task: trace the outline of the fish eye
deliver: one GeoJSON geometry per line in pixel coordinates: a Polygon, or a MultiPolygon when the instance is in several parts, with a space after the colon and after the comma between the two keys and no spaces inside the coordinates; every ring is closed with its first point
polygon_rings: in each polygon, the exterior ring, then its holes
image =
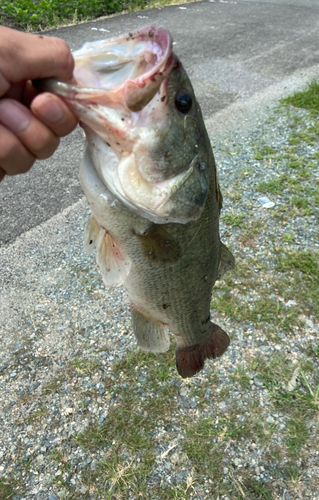
{"type": "Polygon", "coordinates": [[[176,94],[175,101],[176,108],[181,112],[181,113],[186,114],[191,110],[192,106],[192,98],[190,94],[187,90],[183,89],[176,94]]]}

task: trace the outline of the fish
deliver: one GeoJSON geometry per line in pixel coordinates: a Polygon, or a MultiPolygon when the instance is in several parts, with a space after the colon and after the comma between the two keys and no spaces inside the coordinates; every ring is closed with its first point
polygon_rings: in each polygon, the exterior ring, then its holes
{"type": "Polygon", "coordinates": [[[169,350],[171,332],[176,340],[176,365],[179,375],[184,378],[191,377],[203,369],[206,359],[221,357],[231,342],[227,333],[211,320],[210,308],[212,291],[215,281],[234,266],[234,258],[229,249],[221,242],[219,234],[219,218],[222,200],[213,153],[200,108],[191,83],[181,62],[172,49],[172,35],[164,28],[151,25],[114,38],[85,43],[82,48],[74,52],[75,66],[72,82],[65,82],[49,79],[40,82],[40,88],[60,96],[79,118],[86,137],[87,146],[80,168],[80,181],[92,214],[86,226],[84,248],[89,252],[94,252],[105,286],[125,286],[131,301],[132,328],[140,348],[148,352],[161,353],[169,350]]]}

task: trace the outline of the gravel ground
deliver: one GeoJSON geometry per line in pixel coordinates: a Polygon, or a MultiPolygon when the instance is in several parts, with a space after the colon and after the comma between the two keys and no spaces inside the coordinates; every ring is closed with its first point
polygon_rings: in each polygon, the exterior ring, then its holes
{"type": "MultiPolygon", "coordinates": [[[[89,213],[84,199],[49,221],[21,236],[15,243],[0,249],[1,316],[0,321],[0,487],[4,498],[50,500],[78,498],[103,499],[171,498],[214,499],[255,498],[295,500],[319,498],[319,462],[317,398],[306,412],[304,441],[291,452],[292,434],[289,430],[293,419],[286,409],[273,404],[274,386],[267,382],[254,360],[268,364],[284,355],[291,391],[299,387],[301,358],[313,367],[307,376],[310,384],[318,384],[318,318],[306,311],[300,326],[289,332],[271,323],[230,318],[216,303],[213,311],[214,321],[222,326],[232,337],[231,347],[219,361],[207,363],[202,373],[190,381],[183,381],[177,376],[171,355],[168,376],[155,383],[152,377],[157,365],[165,371],[161,356],[139,359],[130,326],[129,299],[123,288],[105,289],[92,256],[88,256],[82,251],[83,229],[89,213]],[[107,427],[112,411],[122,404],[125,389],[137,395],[131,410],[140,412],[143,429],[146,407],[153,420],[149,433],[153,447],[152,461],[145,476],[147,489],[136,487],[138,472],[125,475],[134,462],[142,464],[146,451],[134,452],[128,443],[116,451],[123,467],[112,474],[106,464],[115,441],[87,446],[78,438],[93,426],[103,426],[103,432],[112,432],[107,427]],[[171,393],[172,405],[167,414],[152,412],[152,404],[161,403],[160,394],[168,388],[171,393]],[[195,433],[199,452],[201,442],[208,458],[196,456],[192,442],[192,429],[200,429],[203,423],[211,422],[211,428],[203,442],[204,431],[195,433]],[[211,454],[215,449],[218,471],[213,469],[211,454]],[[134,357],[139,361],[131,368],[123,362],[134,357]],[[102,462],[108,471],[103,477],[102,462]],[[310,347],[316,355],[307,356],[310,347]],[[258,419],[263,429],[258,431],[258,419]]],[[[284,221],[256,200],[262,196],[269,196],[275,203],[275,211],[287,203],[288,192],[277,195],[261,194],[255,186],[278,175],[277,161],[255,160],[257,145],[266,144],[281,153],[289,144],[291,118],[283,112],[276,115],[274,120],[261,124],[243,137],[239,132],[221,137],[214,145],[224,199],[223,218],[221,224],[222,239],[231,249],[239,262],[255,258],[267,262],[268,271],[259,278],[267,284],[267,276],[276,271],[272,253],[285,233],[290,233],[289,251],[318,250],[318,211],[288,214],[284,221]],[[256,221],[263,227],[251,246],[242,236],[256,221]]],[[[318,145],[304,143],[299,154],[307,160],[318,151],[318,145]]],[[[247,292],[248,304],[252,307],[260,292],[253,284],[247,292]]],[[[214,293],[221,297],[225,293],[221,282],[214,293]]],[[[296,114],[307,119],[302,126],[312,121],[303,110],[296,114]]],[[[318,180],[318,163],[312,169],[312,176],[318,180]]],[[[234,294],[238,286],[236,279],[231,277],[234,294]]],[[[275,367],[271,376],[276,377],[275,367]]]]}

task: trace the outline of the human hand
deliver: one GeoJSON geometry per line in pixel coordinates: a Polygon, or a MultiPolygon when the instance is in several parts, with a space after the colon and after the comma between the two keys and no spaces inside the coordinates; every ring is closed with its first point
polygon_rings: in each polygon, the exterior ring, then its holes
{"type": "Polygon", "coordinates": [[[14,175],[28,171],[36,160],[50,157],[59,145],[59,138],[68,134],[77,126],[77,118],[58,97],[48,93],[38,94],[32,84],[31,80],[40,78],[53,77],[66,81],[71,79],[74,66],[74,61],[68,45],[61,39],[23,33],[0,26],[0,181],[7,175],[14,175]]]}

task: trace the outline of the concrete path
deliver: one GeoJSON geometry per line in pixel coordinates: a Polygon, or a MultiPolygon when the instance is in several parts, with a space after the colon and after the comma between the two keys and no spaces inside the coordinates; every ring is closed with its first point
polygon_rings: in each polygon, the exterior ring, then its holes
{"type": "MultiPolygon", "coordinates": [[[[253,126],[281,96],[301,87],[319,73],[319,3],[315,0],[220,0],[177,5],[117,16],[49,32],[66,40],[72,49],[79,48],[84,42],[114,36],[151,23],[164,26],[173,34],[175,51],[181,59],[190,76],[203,111],[209,133],[213,137],[226,130],[244,130],[253,126]]],[[[0,184],[0,244],[5,245],[17,239],[20,235],[50,219],[83,197],[78,178],[78,166],[83,153],[84,143],[81,130],[77,129],[73,134],[63,140],[60,148],[51,159],[39,163],[26,175],[7,179],[0,184]]]]}

